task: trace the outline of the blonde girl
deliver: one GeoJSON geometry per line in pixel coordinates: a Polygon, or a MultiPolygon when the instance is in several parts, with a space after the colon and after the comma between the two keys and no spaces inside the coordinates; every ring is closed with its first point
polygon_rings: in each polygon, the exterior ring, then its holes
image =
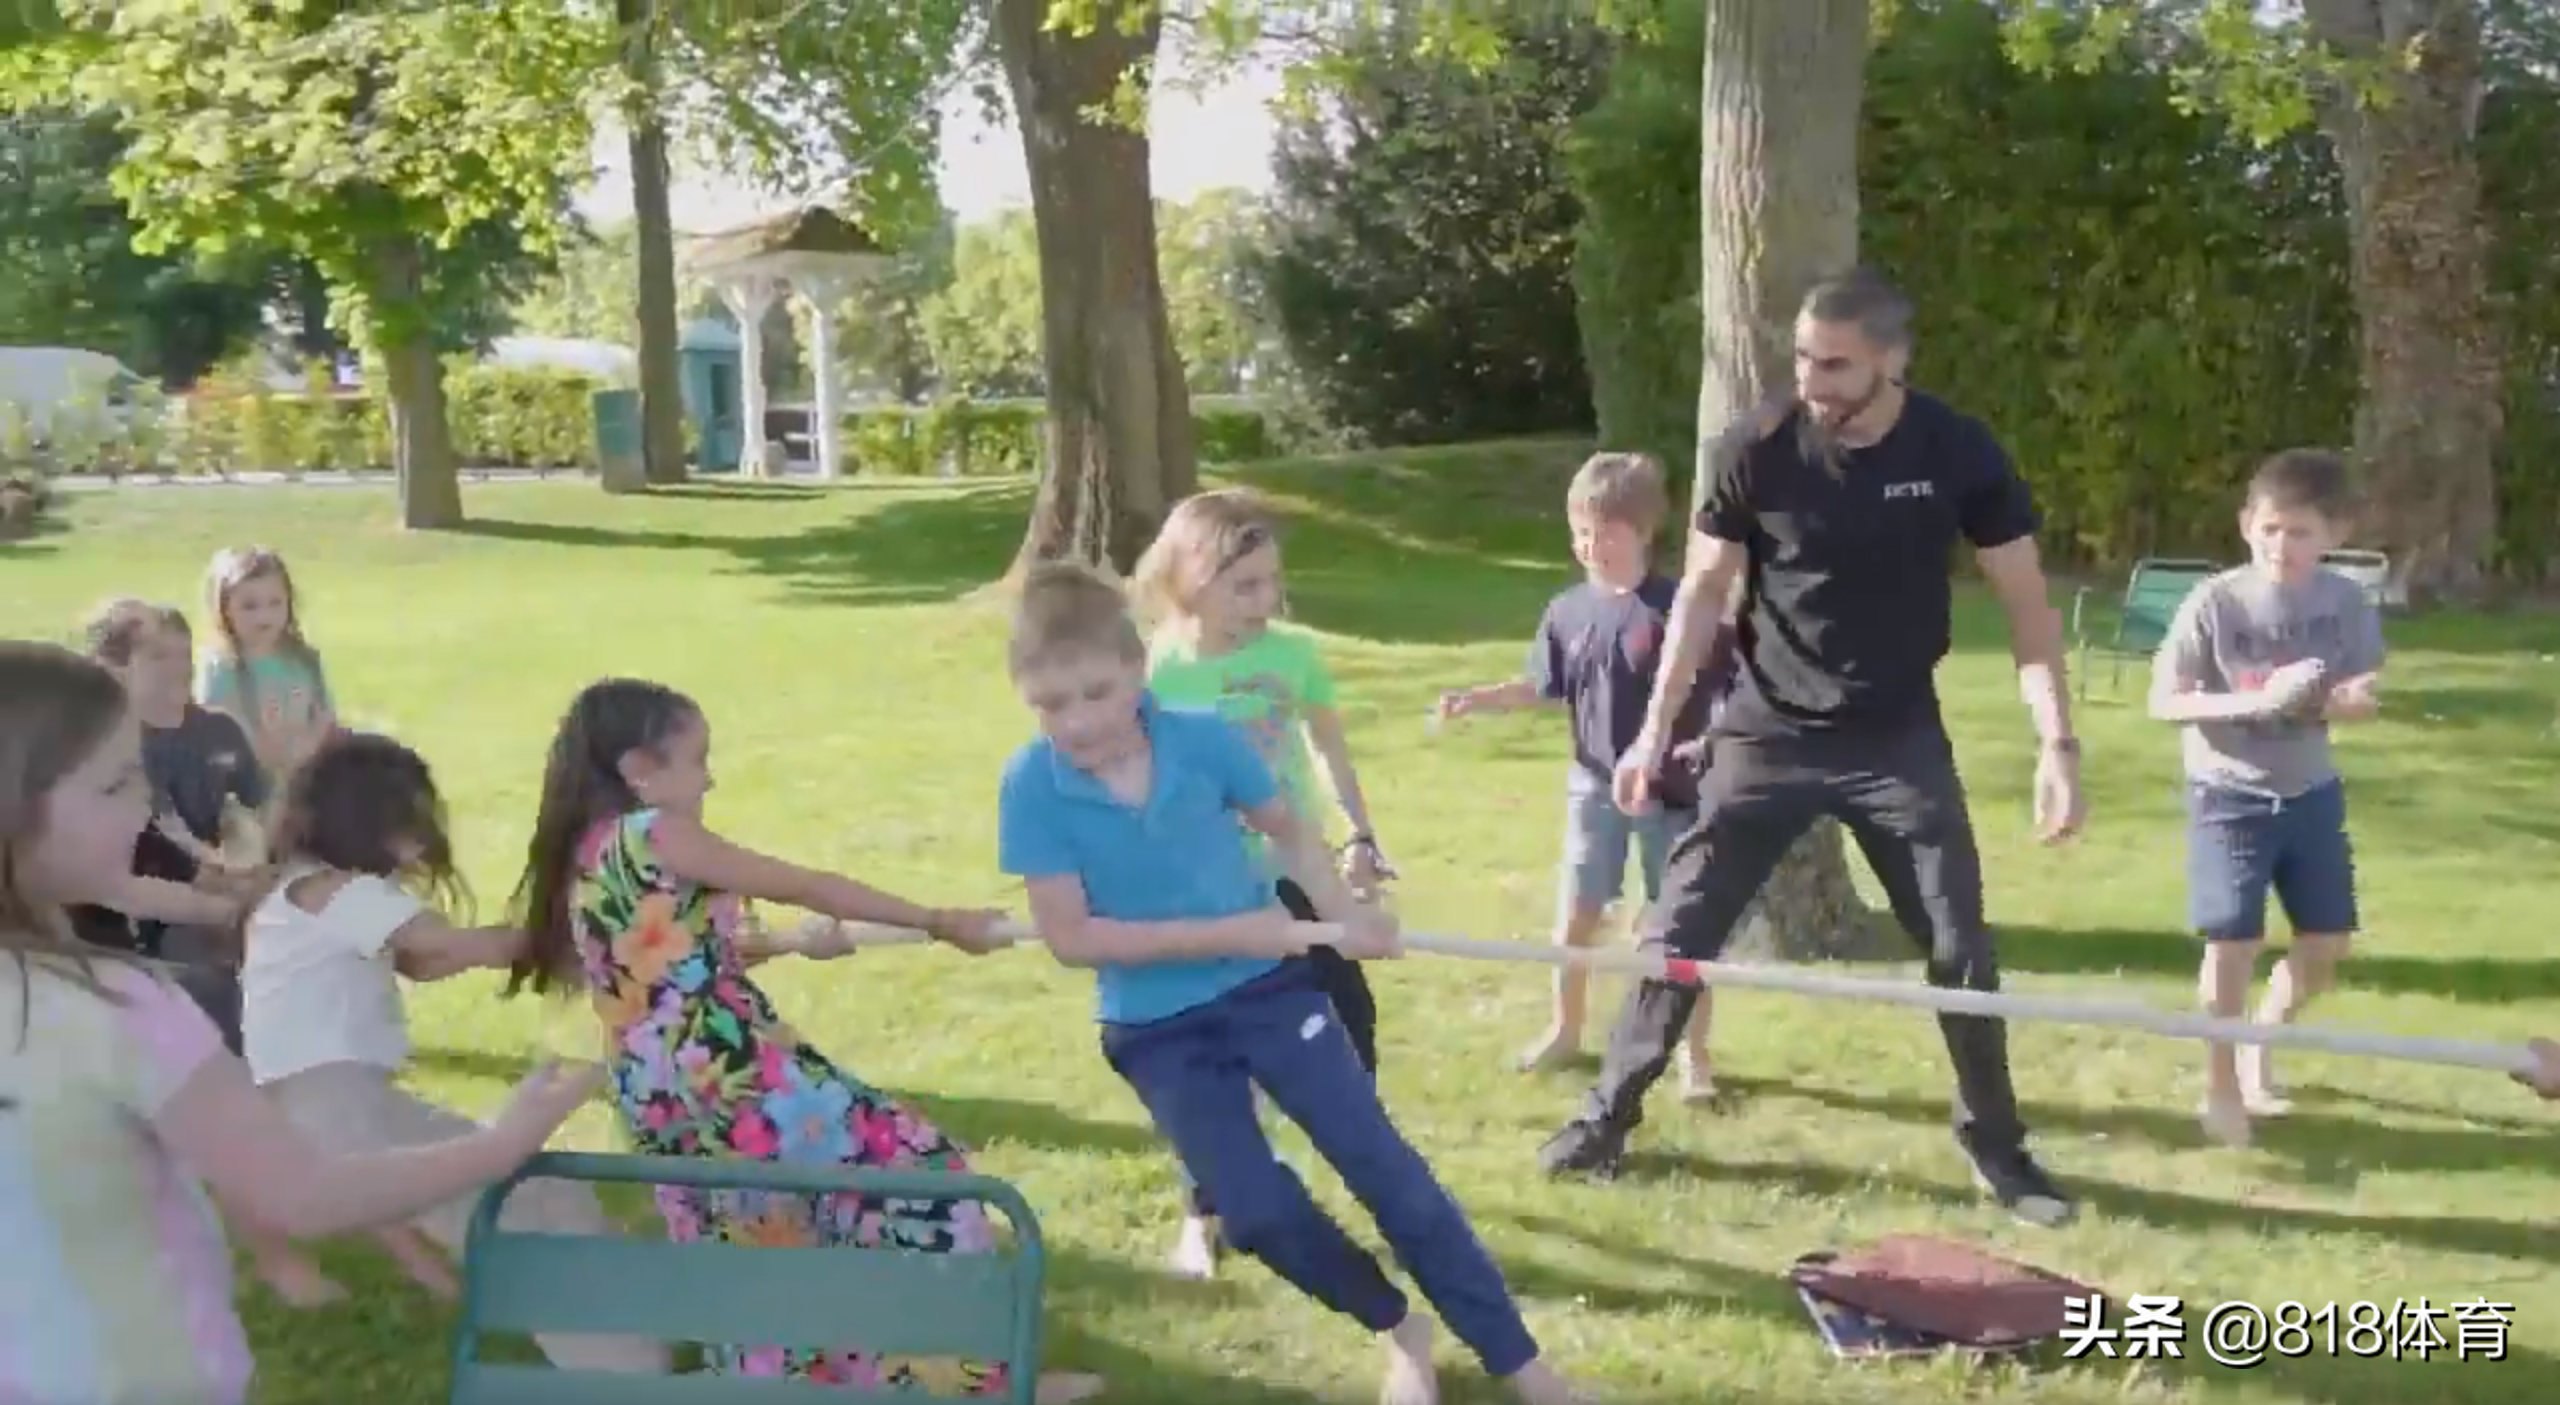
{"type": "Polygon", "coordinates": [[[199,703],[234,717],[247,730],[263,767],[280,780],[336,728],[336,712],[320,656],[304,636],[293,577],[281,557],[267,548],[254,546],[217,552],[207,571],[204,600],[213,638],[195,689],[199,703]]]}
{"type": "Polygon", "coordinates": [[[114,904],[126,890],[136,841],[152,816],[139,727],[118,680],[101,665],[55,646],[0,642],[0,1155],[15,1171],[0,1181],[0,1242],[23,1247],[0,1277],[0,1397],[17,1405],[241,1405],[248,1397],[253,1364],[233,1303],[232,1260],[199,1180],[258,1219],[302,1236],[338,1233],[403,1218],[512,1174],[601,1083],[600,1070],[541,1070],[525,1082],[493,1126],[448,1141],[386,1155],[334,1159],[316,1153],[253,1084],[199,1007],[144,958],[79,942],[64,915],[69,904],[114,904]]]}
{"type": "MultiPolygon", "coordinates": [[[[1280,543],[1275,518],[1257,498],[1241,489],[1200,493],[1178,503],[1133,572],[1133,596],[1150,625],[1148,687],[1161,702],[1213,710],[1245,730],[1277,777],[1305,835],[1320,845],[1324,832],[1314,775],[1318,762],[1352,832],[1338,852],[1346,880],[1360,893],[1371,894],[1393,874],[1375,835],[1337,706],[1336,686],[1313,633],[1286,622],[1280,543]]],[[[1360,964],[1321,946],[1309,955],[1365,1069],[1377,1071],[1376,1005],[1360,964]]],[[[1174,1271],[1197,1278],[1211,1275],[1222,1252],[1214,1208],[1195,1184],[1173,1256],[1174,1271]]],[[[1264,854],[1281,902],[1299,920],[1318,920],[1310,897],[1286,876],[1287,864],[1264,854]]]]}

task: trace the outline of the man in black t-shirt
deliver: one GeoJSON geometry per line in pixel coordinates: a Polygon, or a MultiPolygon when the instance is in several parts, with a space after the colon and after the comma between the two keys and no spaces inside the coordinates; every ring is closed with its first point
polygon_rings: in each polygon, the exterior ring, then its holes
{"type": "MultiPolygon", "coordinates": [[[[1615,799],[1632,813],[1649,805],[1654,774],[1736,577],[1743,586],[1736,684],[1714,729],[1696,824],[1677,841],[1666,867],[1663,900],[1646,915],[1644,943],[1689,960],[1713,960],[1783,855],[1821,815],[1838,817],[1870,860],[1899,923],[1928,953],[1931,984],[1990,991],[1999,985],[1992,940],[1983,919],[1979,856],[1933,680],[1951,636],[1950,553],[1965,541],[2010,617],[2021,686],[2038,739],[2035,818],[2048,843],[2068,838],[2081,824],[2078,753],[2066,709],[2060,619],[2050,605],[2033,535],[2040,523],[2031,495],[1983,424],[1900,382],[1910,352],[1909,303],[1881,281],[1859,275],[1818,285],[1797,320],[1794,401],[1765,408],[1710,447],[1712,474],[1665,642],[1644,735],[1618,763],[1615,799]]],[[[1645,980],[1630,993],[1582,1111],[1540,1149],[1549,1174],[1612,1174],[1699,996],[1694,986],[1645,980]]],[[[1949,1014],[1940,1020],[1957,1078],[1956,1132],[1987,1189],[2020,1219],[2044,1226],[2068,1221],[2075,1209],[2030,1156],[2012,1085],[2003,1021],[1949,1014]]]]}

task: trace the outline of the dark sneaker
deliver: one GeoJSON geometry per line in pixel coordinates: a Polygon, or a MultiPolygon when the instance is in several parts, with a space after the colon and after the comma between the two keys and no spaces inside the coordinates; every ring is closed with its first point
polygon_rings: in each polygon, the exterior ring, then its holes
{"type": "Polygon", "coordinates": [[[2020,1222],[2037,1227],[2050,1228],[2068,1224],[2077,1216],[2077,1204],[2064,1194],[2024,1148],[1975,1154],[1973,1158],[1978,1183],[2020,1222]]]}
{"type": "Polygon", "coordinates": [[[1627,1138],[1625,1132],[1595,1121],[1579,1119],[1567,1124],[1540,1147],[1538,1156],[1541,1172],[1552,1179],[1579,1176],[1602,1181],[1615,1180],[1625,1156],[1627,1138]]]}

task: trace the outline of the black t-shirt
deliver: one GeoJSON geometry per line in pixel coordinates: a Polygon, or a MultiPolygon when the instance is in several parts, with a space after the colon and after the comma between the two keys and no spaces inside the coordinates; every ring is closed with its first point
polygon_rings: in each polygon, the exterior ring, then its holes
{"type": "MultiPolygon", "coordinates": [[[[1542,698],[1565,703],[1571,710],[1575,763],[1597,777],[1611,776],[1619,758],[1640,734],[1648,709],[1677,582],[1652,574],[1631,591],[1617,592],[1587,581],[1561,593],[1548,605],[1528,661],[1528,675],[1542,698]]],[[[1704,675],[1695,682],[1672,728],[1673,746],[1700,735],[1729,680],[1731,648],[1711,651],[1704,675]]],[[[1656,780],[1666,802],[1685,805],[1695,779],[1669,758],[1656,780]]]]}
{"type": "Polygon", "coordinates": [[[1701,532],[1748,548],[1738,679],[1716,727],[1721,734],[1763,737],[1846,730],[1892,730],[1936,717],[1934,672],[1951,645],[1952,555],[1959,540],[1986,549],[2032,535],[2041,523],[2031,493],[1986,425],[1915,389],[1893,427],[1875,445],[1846,451],[1839,473],[1808,460],[1800,445],[1800,407],[1765,437],[1726,457],[1697,516],[1701,532]]]}
{"type": "MultiPolygon", "coordinates": [[[[191,705],[178,724],[169,728],[144,727],[142,737],[145,772],[154,794],[154,816],[174,815],[200,842],[218,843],[224,801],[234,798],[253,808],[265,803],[267,787],[248,738],[237,722],[223,714],[191,705]]],[[[75,933],[88,942],[158,955],[165,929],[158,921],[134,921],[119,913],[99,907],[76,907],[69,913],[75,933]]],[[[195,881],[198,865],[186,851],[152,827],[146,827],[137,840],[132,871],[140,876],[187,884],[195,881]]]]}

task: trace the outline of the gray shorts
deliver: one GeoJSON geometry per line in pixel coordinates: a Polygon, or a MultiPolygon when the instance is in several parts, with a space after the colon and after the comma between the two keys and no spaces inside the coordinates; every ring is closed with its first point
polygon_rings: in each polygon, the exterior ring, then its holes
{"type": "Polygon", "coordinates": [[[1559,920],[1605,908],[1623,895],[1630,850],[1640,863],[1644,898],[1649,905],[1659,897],[1665,860],[1673,840],[1695,822],[1695,810],[1661,808],[1642,816],[1629,816],[1617,808],[1607,779],[1595,776],[1577,767],[1568,774],[1564,851],[1560,869],[1559,920]]]}

